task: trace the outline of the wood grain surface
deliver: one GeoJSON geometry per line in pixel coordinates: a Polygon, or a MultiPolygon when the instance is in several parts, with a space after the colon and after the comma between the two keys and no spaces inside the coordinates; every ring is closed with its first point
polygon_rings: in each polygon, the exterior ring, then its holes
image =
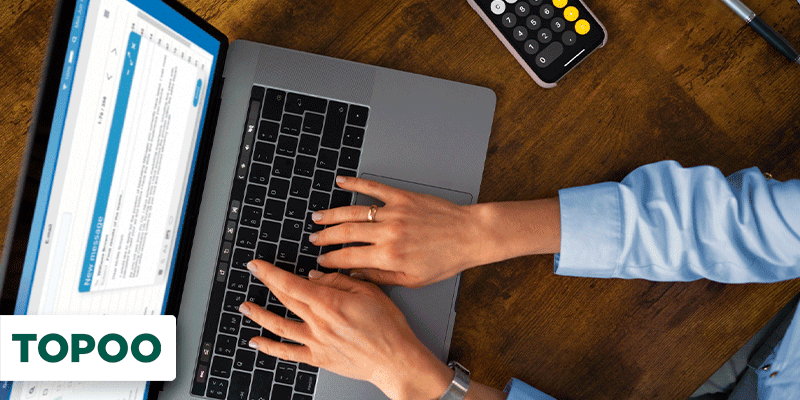
{"type": "MultiPolygon", "coordinates": [[[[531,199],[556,195],[559,188],[620,179],[639,165],[671,158],[687,166],[711,164],[728,174],[755,165],[782,181],[800,176],[800,66],[787,62],[719,1],[711,0],[590,0],[589,5],[608,30],[609,42],[564,78],[555,89],[542,90],[526,74],[464,0],[343,1],[249,0],[236,1],[186,0],[186,4],[232,39],[244,39],[483,86],[496,91],[498,100],[480,196],[480,202],[531,199]]],[[[653,283],[640,280],[605,280],[554,276],[552,255],[517,259],[465,272],[450,356],[473,370],[473,379],[501,388],[512,375],[559,399],[685,399],[800,289],[800,280],[771,284],[725,285],[703,280],[689,283],[653,283]]],[[[5,0],[0,5],[0,231],[7,226],[46,44],[54,1],[5,0]]],[[[749,6],[796,46],[800,46],[800,4],[789,0],[746,0],[749,6]]]]}

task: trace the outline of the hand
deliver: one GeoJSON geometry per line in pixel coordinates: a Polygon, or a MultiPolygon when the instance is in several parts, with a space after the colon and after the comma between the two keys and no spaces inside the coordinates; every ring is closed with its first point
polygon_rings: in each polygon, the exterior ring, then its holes
{"type": "Polygon", "coordinates": [[[477,206],[460,206],[437,197],[400,190],[376,182],[358,178],[338,176],[337,185],[344,189],[365,194],[384,202],[385,206],[378,208],[374,223],[366,222],[370,208],[366,206],[350,206],[316,212],[311,216],[319,225],[333,225],[311,236],[311,241],[318,246],[361,242],[369,245],[349,247],[327,253],[317,259],[323,267],[352,269],[351,276],[370,280],[377,283],[419,287],[449,278],[468,268],[497,260],[491,255],[495,249],[485,244],[486,230],[482,228],[477,206]]]}
{"type": "Polygon", "coordinates": [[[250,346],[273,356],[317,366],[347,377],[372,382],[391,399],[437,399],[443,394],[453,377],[453,372],[436,358],[416,337],[401,312],[377,286],[336,273],[326,274],[312,270],[307,280],[260,260],[254,260],[248,266],[251,272],[266,285],[281,302],[305,322],[300,322],[286,319],[249,302],[242,303],[240,311],[263,327],[277,335],[304,345],[277,342],[263,337],[254,337],[250,342],[250,346]]]}

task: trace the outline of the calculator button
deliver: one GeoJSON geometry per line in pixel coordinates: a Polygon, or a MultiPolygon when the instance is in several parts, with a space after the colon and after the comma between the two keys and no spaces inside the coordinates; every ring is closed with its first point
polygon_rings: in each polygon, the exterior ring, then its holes
{"type": "Polygon", "coordinates": [[[517,21],[517,20],[516,16],[512,13],[507,13],[502,16],[502,22],[503,26],[507,28],[511,28],[515,26],[517,21]]]}
{"type": "Polygon", "coordinates": [[[542,2],[542,0],[529,0],[529,3],[532,5],[536,6],[541,4],[542,2]]]}
{"type": "Polygon", "coordinates": [[[563,33],[562,37],[562,41],[565,45],[569,46],[573,45],[576,41],[577,40],[577,36],[575,32],[571,31],[568,31],[563,33]]]}
{"type": "Polygon", "coordinates": [[[567,5],[568,1],[566,0],[553,0],[553,3],[555,7],[559,8],[563,8],[567,5]]]}
{"type": "Polygon", "coordinates": [[[555,12],[553,6],[549,4],[546,4],[541,7],[539,11],[541,17],[545,19],[549,19],[553,17],[555,12]]]}
{"type": "Polygon", "coordinates": [[[530,8],[532,8],[526,3],[522,2],[520,3],[519,3],[514,7],[515,11],[518,16],[523,17],[527,16],[530,12],[530,8]]]}
{"type": "Polygon", "coordinates": [[[563,48],[562,44],[558,42],[554,42],[548,46],[541,52],[534,58],[536,58],[535,62],[538,67],[543,68],[547,67],[549,65],[557,58],[563,53],[563,48]]]}
{"type": "Polygon", "coordinates": [[[551,29],[555,32],[559,33],[563,31],[565,27],[566,23],[564,19],[559,17],[555,17],[551,22],[551,29]]]}
{"type": "Polygon", "coordinates": [[[524,45],[524,50],[527,54],[532,55],[536,54],[538,52],[539,48],[539,43],[535,40],[531,39],[531,40],[526,41],[524,45]]]}
{"type": "Polygon", "coordinates": [[[538,29],[541,25],[541,19],[537,16],[534,15],[529,17],[526,22],[526,25],[529,29],[534,30],[538,29]]]}
{"type": "Polygon", "coordinates": [[[505,11],[506,7],[505,3],[501,0],[493,0],[490,6],[491,11],[496,15],[500,15],[501,14],[505,11]]]}
{"type": "Polygon", "coordinates": [[[576,22],[575,26],[575,30],[578,34],[583,35],[587,34],[589,32],[590,28],[588,21],[581,19],[576,22]]]}
{"type": "Polygon", "coordinates": [[[542,43],[548,43],[550,42],[552,38],[552,34],[550,30],[546,29],[541,29],[537,34],[538,40],[542,43]]]}
{"type": "Polygon", "coordinates": [[[514,38],[518,41],[522,41],[526,39],[528,35],[528,30],[523,27],[519,26],[515,28],[514,29],[513,34],[514,38]]]}
{"type": "Polygon", "coordinates": [[[568,6],[564,11],[564,16],[566,20],[571,22],[575,21],[578,17],[579,13],[577,8],[573,6],[568,6]]]}
{"type": "Polygon", "coordinates": [[[505,0],[507,3],[512,4],[516,3],[518,1],[516,0],[505,0]]]}

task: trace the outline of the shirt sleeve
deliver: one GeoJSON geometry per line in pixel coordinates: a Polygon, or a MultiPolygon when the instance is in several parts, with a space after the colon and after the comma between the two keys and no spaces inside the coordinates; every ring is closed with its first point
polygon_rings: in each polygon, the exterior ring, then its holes
{"type": "Polygon", "coordinates": [[[724,283],[769,282],[791,279],[800,276],[800,180],[781,182],[767,178],[756,168],[743,170],[725,178],[718,169],[711,167],[682,168],[676,161],[666,161],[639,167],[619,183],[609,182],[561,190],[559,194],[561,221],[561,253],[555,256],[555,270],[556,274],[589,277],[638,278],[661,281],[688,281],[704,278],[724,283]]]}
{"type": "Polygon", "coordinates": [[[555,400],[554,398],[534,388],[515,378],[512,378],[505,387],[504,392],[508,393],[507,400],[555,400]]]}

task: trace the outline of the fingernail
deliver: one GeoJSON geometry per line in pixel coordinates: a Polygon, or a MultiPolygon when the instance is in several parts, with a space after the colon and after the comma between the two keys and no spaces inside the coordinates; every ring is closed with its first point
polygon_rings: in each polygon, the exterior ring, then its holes
{"type": "Polygon", "coordinates": [[[246,316],[250,316],[251,312],[251,311],[248,305],[244,303],[241,303],[238,308],[239,312],[246,316]]]}
{"type": "Polygon", "coordinates": [[[310,270],[308,276],[310,277],[308,278],[316,279],[322,276],[323,274],[322,272],[315,270],[310,270]]]}
{"type": "Polygon", "coordinates": [[[336,178],[336,182],[340,184],[345,182],[347,178],[343,176],[337,176],[336,178]]]}
{"type": "Polygon", "coordinates": [[[322,219],[322,215],[318,212],[314,212],[313,214],[312,212],[312,220],[314,221],[318,221],[322,219]]]}
{"type": "Polygon", "coordinates": [[[321,263],[325,261],[326,257],[325,255],[320,255],[319,257],[318,255],[317,262],[320,263],[321,263]]]}
{"type": "Polygon", "coordinates": [[[255,264],[251,261],[247,263],[247,268],[251,273],[255,274],[257,268],[255,264]]]}
{"type": "Polygon", "coordinates": [[[351,272],[350,276],[355,279],[364,279],[364,274],[360,272],[351,272]]]}
{"type": "Polygon", "coordinates": [[[311,242],[315,242],[318,238],[318,235],[315,233],[314,233],[310,235],[309,239],[311,242]]]}
{"type": "Polygon", "coordinates": [[[258,350],[259,347],[257,343],[251,339],[248,343],[248,347],[250,347],[252,349],[258,350]]]}

